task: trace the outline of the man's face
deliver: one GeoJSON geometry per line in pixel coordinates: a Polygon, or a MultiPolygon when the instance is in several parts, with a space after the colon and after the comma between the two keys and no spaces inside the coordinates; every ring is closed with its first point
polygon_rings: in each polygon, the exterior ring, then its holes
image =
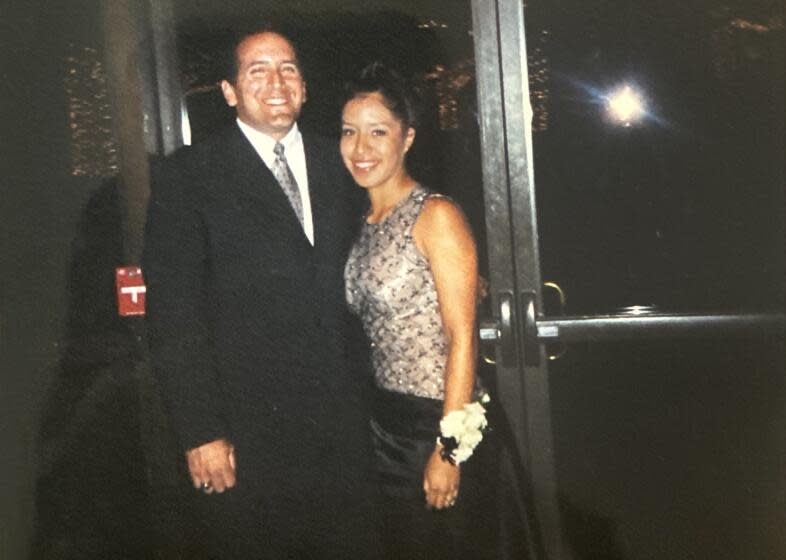
{"type": "Polygon", "coordinates": [[[238,74],[234,84],[224,80],[221,84],[223,94],[229,106],[235,107],[240,120],[258,130],[278,140],[285,136],[299,116],[301,108],[306,99],[306,88],[294,50],[291,45],[284,37],[272,32],[264,32],[247,37],[237,47],[238,74]]]}

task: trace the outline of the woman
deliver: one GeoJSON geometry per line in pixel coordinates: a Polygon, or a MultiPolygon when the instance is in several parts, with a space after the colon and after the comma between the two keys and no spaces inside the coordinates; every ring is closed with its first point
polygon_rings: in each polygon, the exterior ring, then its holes
{"type": "MultiPolygon", "coordinates": [[[[448,439],[444,417],[459,418],[476,395],[475,375],[476,355],[475,317],[478,278],[476,249],[470,228],[457,204],[420,186],[409,174],[404,161],[415,139],[417,122],[413,92],[396,73],[375,62],[350,87],[350,96],[344,107],[341,146],[342,159],[359,186],[366,189],[371,206],[345,267],[348,304],[361,320],[371,343],[376,390],[372,424],[384,553],[388,558],[480,558],[471,548],[478,540],[469,538],[468,525],[473,506],[472,461],[462,464],[453,448],[462,438],[448,439]]],[[[471,435],[478,440],[479,431],[471,435]]]]}

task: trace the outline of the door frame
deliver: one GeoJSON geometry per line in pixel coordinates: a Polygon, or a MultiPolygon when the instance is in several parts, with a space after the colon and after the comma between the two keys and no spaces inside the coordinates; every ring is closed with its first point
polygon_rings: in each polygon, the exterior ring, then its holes
{"type": "Polygon", "coordinates": [[[525,294],[540,307],[541,283],[535,210],[531,120],[523,3],[519,0],[473,0],[472,4],[476,75],[478,94],[491,305],[497,311],[495,320],[481,327],[481,338],[499,341],[496,351],[497,394],[513,440],[514,465],[525,472],[518,473],[517,501],[524,520],[534,518],[533,526],[525,528],[531,540],[530,549],[537,557],[568,560],[571,556],[562,529],[558,500],[548,374],[543,347],[534,347],[539,359],[535,360],[525,355],[525,322],[519,320],[528,310],[523,304],[525,294]],[[542,365],[532,365],[524,371],[523,364],[528,360],[542,365]]]}

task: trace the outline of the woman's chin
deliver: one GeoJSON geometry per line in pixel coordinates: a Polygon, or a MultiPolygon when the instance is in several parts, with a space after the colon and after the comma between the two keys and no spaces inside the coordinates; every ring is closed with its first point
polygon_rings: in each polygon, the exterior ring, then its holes
{"type": "Polygon", "coordinates": [[[358,186],[362,188],[367,189],[371,188],[373,186],[366,176],[359,176],[353,175],[353,178],[355,182],[358,186]]]}

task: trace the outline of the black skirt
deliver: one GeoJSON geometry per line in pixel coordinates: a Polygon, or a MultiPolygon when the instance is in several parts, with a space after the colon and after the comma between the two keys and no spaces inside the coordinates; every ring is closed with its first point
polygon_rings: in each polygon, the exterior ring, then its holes
{"type": "Polygon", "coordinates": [[[470,459],[462,464],[459,493],[455,506],[442,510],[427,509],[423,481],[425,465],[435,448],[443,411],[443,401],[377,389],[375,393],[373,416],[371,424],[374,448],[374,473],[376,485],[376,503],[383,548],[382,558],[431,559],[477,559],[491,557],[495,539],[488,521],[494,518],[493,487],[493,466],[485,459],[492,448],[488,431],[470,459]]]}

